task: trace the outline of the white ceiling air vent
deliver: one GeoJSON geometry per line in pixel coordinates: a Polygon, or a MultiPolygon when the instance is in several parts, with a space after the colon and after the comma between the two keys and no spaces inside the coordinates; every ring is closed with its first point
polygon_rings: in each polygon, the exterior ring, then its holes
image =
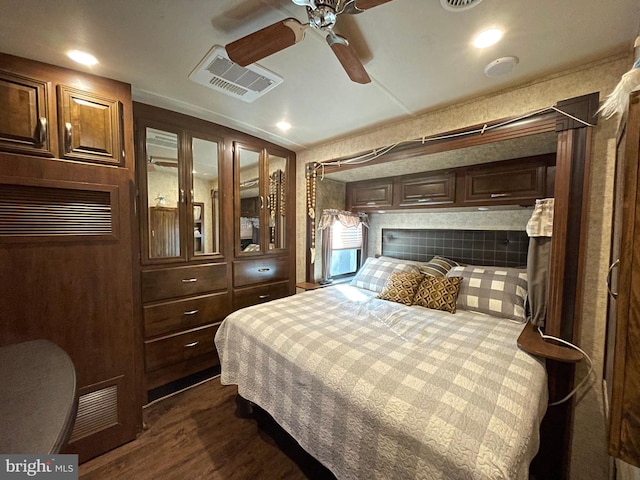
{"type": "Polygon", "coordinates": [[[223,46],[214,46],[203,59],[189,75],[190,79],[197,83],[242,100],[246,102],[252,102],[283,82],[283,78],[270,71],[254,64],[244,68],[230,61],[223,46]]]}
{"type": "Polygon", "coordinates": [[[476,6],[482,2],[482,0],[440,0],[443,8],[449,11],[455,12],[459,12],[467,10],[476,6]]]}

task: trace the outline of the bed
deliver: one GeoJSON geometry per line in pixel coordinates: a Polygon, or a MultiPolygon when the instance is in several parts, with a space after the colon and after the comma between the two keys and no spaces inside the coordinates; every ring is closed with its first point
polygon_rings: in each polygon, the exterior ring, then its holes
{"type": "Polygon", "coordinates": [[[515,268],[479,269],[472,267],[454,267],[444,278],[466,278],[467,284],[460,289],[455,313],[380,298],[391,273],[415,271],[417,262],[382,258],[375,261],[388,263],[385,274],[361,276],[360,281],[319,289],[236,311],[221,324],[215,339],[222,366],[221,383],[238,385],[238,394],[268,412],[302,447],[341,479],[528,479],[528,468],[539,447],[539,427],[547,406],[547,383],[544,362],[518,349],[516,341],[525,324],[513,318],[513,305],[496,307],[495,299],[479,299],[472,286],[476,277],[495,285],[495,275],[507,269],[510,274],[523,276],[515,268]]]}

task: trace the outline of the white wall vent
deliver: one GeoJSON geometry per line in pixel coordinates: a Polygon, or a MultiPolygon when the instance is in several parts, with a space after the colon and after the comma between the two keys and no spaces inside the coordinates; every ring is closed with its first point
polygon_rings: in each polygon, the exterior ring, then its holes
{"type": "Polygon", "coordinates": [[[443,8],[449,11],[454,12],[461,12],[472,8],[476,6],[482,2],[482,0],[441,0],[441,4],[443,8]]]}
{"type": "Polygon", "coordinates": [[[243,68],[230,60],[223,46],[214,46],[203,59],[189,75],[190,79],[197,83],[242,100],[246,102],[252,102],[283,82],[283,78],[274,73],[255,64],[243,68]]]}

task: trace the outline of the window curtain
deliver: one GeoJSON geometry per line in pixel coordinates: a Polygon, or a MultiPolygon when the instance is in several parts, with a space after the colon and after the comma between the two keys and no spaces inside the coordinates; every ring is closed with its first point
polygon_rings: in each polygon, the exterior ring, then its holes
{"type": "Polygon", "coordinates": [[[554,198],[536,200],[534,211],[525,229],[530,238],[527,263],[528,291],[528,300],[531,324],[538,327],[543,327],[546,319],[551,250],[551,241],[553,226],[554,198]]]}
{"type": "Polygon", "coordinates": [[[335,223],[340,222],[345,228],[358,228],[362,223],[362,237],[361,258],[366,258],[367,254],[368,234],[368,216],[363,213],[354,213],[346,211],[341,211],[333,209],[324,209],[318,224],[318,229],[321,233],[322,237],[322,278],[320,283],[329,283],[331,278],[332,239],[333,235],[332,228],[335,223]]]}

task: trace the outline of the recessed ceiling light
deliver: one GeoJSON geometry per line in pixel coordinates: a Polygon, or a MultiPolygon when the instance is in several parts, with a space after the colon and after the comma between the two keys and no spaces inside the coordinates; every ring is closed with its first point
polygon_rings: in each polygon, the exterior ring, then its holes
{"type": "Polygon", "coordinates": [[[503,34],[502,30],[496,28],[492,28],[482,32],[475,37],[473,41],[473,45],[478,48],[485,48],[495,44],[501,39],[503,34]]]}
{"type": "Polygon", "coordinates": [[[81,51],[77,50],[71,50],[67,52],[67,56],[76,62],[85,65],[90,66],[94,65],[98,63],[98,61],[95,56],[86,52],[81,51]]]}
{"type": "Polygon", "coordinates": [[[285,121],[281,121],[277,123],[276,126],[283,131],[286,131],[290,129],[291,128],[291,124],[285,121]]]}

